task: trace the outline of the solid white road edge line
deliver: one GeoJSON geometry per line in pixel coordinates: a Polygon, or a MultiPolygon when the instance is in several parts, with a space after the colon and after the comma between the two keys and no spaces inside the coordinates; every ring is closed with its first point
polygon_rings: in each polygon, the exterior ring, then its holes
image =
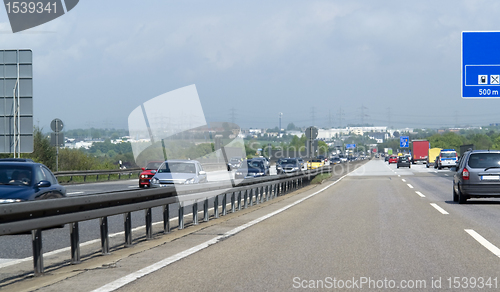
{"type": "Polygon", "coordinates": [[[467,233],[473,237],[473,238],[490,251],[498,257],[500,257],[500,249],[498,248],[483,237],[473,230],[471,229],[464,229],[467,233]]]}
{"type": "Polygon", "coordinates": [[[229,231],[222,235],[216,237],[203,243],[167,258],[147,267],[116,280],[99,288],[92,291],[93,292],[104,292],[113,291],[142,277],[154,272],[179,260],[206,248],[211,245],[218,243],[222,239],[229,237],[247,228],[267,219],[288,209],[320,193],[334,185],[348,175],[344,175],[339,179],[320,190],[314,193],[280,209],[240,226],[229,231]]]}
{"type": "Polygon", "coordinates": [[[445,215],[449,214],[449,213],[435,203],[430,203],[431,207],[432,206],[441,213],[445,215]]]}

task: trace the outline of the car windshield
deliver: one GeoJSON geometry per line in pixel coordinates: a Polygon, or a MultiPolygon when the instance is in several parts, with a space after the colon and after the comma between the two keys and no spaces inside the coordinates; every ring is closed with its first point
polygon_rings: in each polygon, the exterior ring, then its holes
{"type": "Polygon", "coordinates": [[[254,160],[249,160],[251,161],[247,161],[247,163],[248,167],[253,168],[263,168],[263,164],[262,161],[254,160]]]}
{"type": "Polygon", "coordinates": [[[312,159],[311,162],[317,162],[318,163],[323,161],[319,159],[318,159],[312,159]]]}
{"type": "Polygon", "coordinates": [[[229,161],[232,163],[238,163],[241,161],[238,159],[234,158],[229,161]]]}
{"type": "Polygon", "coordinates": [[[4,165],[0,165],[0,185],[19,185],[30,186],[32,178],[32,173],[31,168],[23,166],[4,165]]]}
{"type": "Polygon", "coordinates": [[[196,173],[196,169],[195,164],[191,163],[177,162],[169,162],[161,165],[162,166],[158,169],[158,173],[196,173]]]}
{"type": "Polygon", "coordinates": [[[296,160],[294,159],[283,159],[281,162],[281,164],[296,164],[296,160]]]}
{"type": "Polygon", "coordinates": [[[456,152],[441,152],[441,157],[444,158],[455,158],[456,156],[456,152]]]}
{"type": "Polygon", "coordinates": [[[146,169],[149,170],[157,170],[160,166],[163,163],[161,162],[151,162],[147,164],[146,169]]]}
{"type": "Polygon", "coordinates": [[[472,168],[481,168],[496,167],[500,167],[500,153],[472,153],[469,158],[468,165],[472,168]]]}

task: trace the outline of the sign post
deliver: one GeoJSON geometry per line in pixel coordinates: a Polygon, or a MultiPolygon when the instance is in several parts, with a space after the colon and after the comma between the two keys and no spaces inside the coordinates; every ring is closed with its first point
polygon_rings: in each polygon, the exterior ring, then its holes
{"type": "Polygon", "coordinates": [[[307,139],[306,144],[307,154],[308,158],[310,158],[314,157],[314,154],[317,148],[317,140],[315,144],[314,141],[317,138],[318,134],[318,129],[312,126],[310,127],[308,127],[305,132],[305,135],[308,140],[307,139]]]}
{"type": "Polygon", "coordinates": [[[51,133],[51,144],[56,147],[56,171],[58,171],[58,162],[59,148],[64,142],[64,136],[62,132],[60,131],[62,130],[64,126],[63,122],[59,119],[55,118],[57,119],[52,120],[51,124],[51,128],[54,132],[55,133],[51,133]]]}

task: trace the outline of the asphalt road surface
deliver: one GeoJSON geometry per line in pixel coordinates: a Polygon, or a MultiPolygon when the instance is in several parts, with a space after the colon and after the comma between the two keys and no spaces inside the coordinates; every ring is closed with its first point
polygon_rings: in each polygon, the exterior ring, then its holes
{"type": "Polygon", "coordinates": [[[148,291],[152,290],[203,291],[227,290],[234,291],[276,291],[318,288],[333,290],[377,291],[400,289],[422,291],[464,291],[479,290],[498,291],[500,287],[500,199],[475,199],[462,206],[453,202],[451,188],[453,173],[448,170],[427,169],[422,164],[403,169],[377,159],[369,162],[335,183],[328,182],[313,188],[309,188],[262,205],[249,211],[222,217],[217,223],[192,227],[191,231],[168,240],[161,244],[117,260],[100,256],[99,268],[89,269],[78,275],[40,289],[39,291],[71,290],[78,291],[148,291]]]}

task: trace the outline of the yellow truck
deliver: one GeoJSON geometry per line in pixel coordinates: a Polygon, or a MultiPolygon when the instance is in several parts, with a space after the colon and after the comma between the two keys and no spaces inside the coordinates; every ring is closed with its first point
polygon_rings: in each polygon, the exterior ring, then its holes
{"type": "Polygon", "coordinates": [[[440,155],[440,150],[441,152],[442,148],[431,148],[430,150],[429,148],[428,157],[426,163],[426,167],[429,168],[430,166],[434,166],[435,161],[436,157],[440,155]]]}

